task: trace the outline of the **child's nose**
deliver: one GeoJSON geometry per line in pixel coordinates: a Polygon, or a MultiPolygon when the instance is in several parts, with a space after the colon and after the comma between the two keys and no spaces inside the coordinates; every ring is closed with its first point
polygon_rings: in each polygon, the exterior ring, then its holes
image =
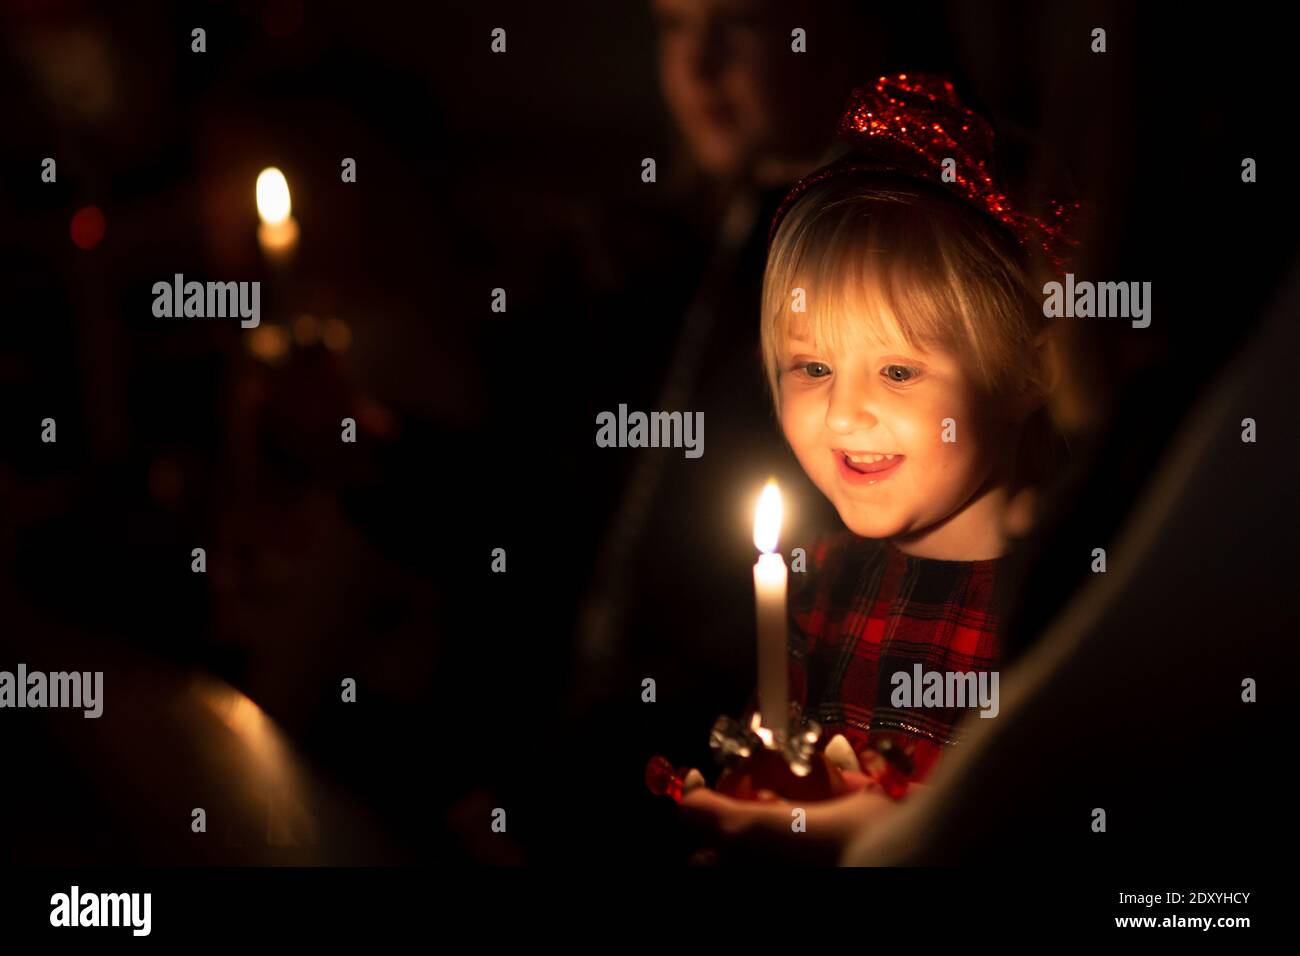
{"type": "Polygon", "coordinates": [[[837,433],[849,433],[861,430],[868,430],[876,425],[878,420],[873,408],[873,402],[869,389],[863,387],[836,383],[831,392],[826,421],[828,428],[837,433]]]}

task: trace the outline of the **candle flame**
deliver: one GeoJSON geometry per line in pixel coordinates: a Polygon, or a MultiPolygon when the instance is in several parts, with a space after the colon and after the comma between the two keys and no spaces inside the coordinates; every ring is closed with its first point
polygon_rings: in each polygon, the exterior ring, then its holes
{"type": "Polygon", "coordinates": [[[776,481],[769,479],[760,496],[755,515],[754,530],[754,541],[757,548],[766,553],[772,553],[776,550],[782,519],[782,500],[776,481]]]}
{"type": "Polygon", "coordinates": [[[263,222],[272,225],[283,223],[291,215],[291,198],[286,178],[278,168],[270,167],[259,173],[256,184],[256,201],[259,215],[263,222]]]}

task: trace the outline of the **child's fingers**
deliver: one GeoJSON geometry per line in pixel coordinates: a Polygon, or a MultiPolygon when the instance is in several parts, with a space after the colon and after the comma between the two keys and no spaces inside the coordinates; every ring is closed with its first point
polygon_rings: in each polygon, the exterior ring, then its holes
{"type": "Polygon", "coordinates": [[[684,795],[689,793],[696,788],[705,786],[706,782],[703,776],[699,770],[695,768],[690,768],[683,780],[682,790],[684,795]]]}
{"type": "Polygon", "coordinates": [[[754,809],[752,805],[719,794],[706,787],[698,787],[681,799],[679,806],[682,818],[689,824],[703,831],[730,836],[740,834],[753,823],[754,809]]]}
{"type": "Polygon", "coordinates": [[[877,785],[874,779],[866,774],[856,771],[843,771],[842,776],[850,791],[855,791],[868,787],[877,785]]]}

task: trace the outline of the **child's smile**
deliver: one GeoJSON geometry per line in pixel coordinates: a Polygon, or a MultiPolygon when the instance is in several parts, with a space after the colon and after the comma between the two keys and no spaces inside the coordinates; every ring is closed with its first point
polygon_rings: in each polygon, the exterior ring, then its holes
{"type": "Polygon", "coordinates": [[[841,474],[848,483],[874,484],[891,476],[904,461],[904,455],[853,451],[846,449],[836,448],[832,450],[840,466],[841,474]]]}

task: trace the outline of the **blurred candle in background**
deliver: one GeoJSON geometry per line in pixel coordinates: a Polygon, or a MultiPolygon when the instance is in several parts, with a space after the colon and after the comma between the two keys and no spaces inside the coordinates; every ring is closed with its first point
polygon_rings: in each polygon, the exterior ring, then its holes
{"type": "Polygon", "coordinates": [[[296,248],[299,236],[299,228],[291,213],[292,207],[289,189],[285,176],[278,168],[270,167],[259,173],[256,184],[256,204],[261,221],[258,231],[258,241],[264,255],[271,261],[283,261],[290,257],[296,248]]]}

